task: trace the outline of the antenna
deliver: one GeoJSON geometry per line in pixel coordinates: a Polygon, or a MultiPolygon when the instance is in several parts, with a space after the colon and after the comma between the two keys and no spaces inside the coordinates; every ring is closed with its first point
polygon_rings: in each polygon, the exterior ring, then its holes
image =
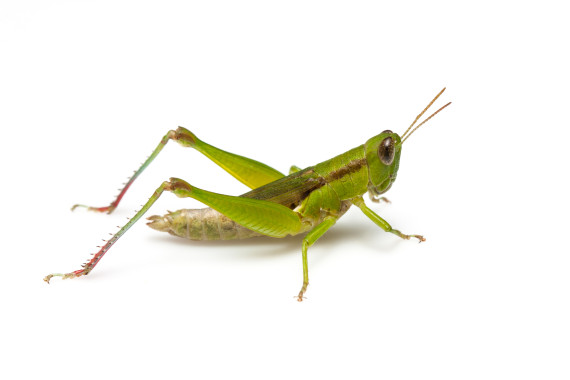
{"type": "MultiPolygon", "coordinates": [[[[401,137],[403,139],[402,142],[407,138],[406,135],[421,117],[431,106],[446,89],[445,86],[434,98],[424,109],[415,119],[413,122],[404,133],[401,137]]],[[[435,115],[435,113],[430,117],[430,118],[435,115]]],[[[441,109],[437,111],[436,112],[436,113],[440,111],[441,109]]],[[[425,120],[429,120],[429,118],[425,120]]],[[[414,130],[418,128],[416,126],[416,128],[414,130]]],[[[446,106],[442,107],[443,108],[446,106]]]]}
{"type": "Polygon", "coordinates": [[[410,136],[411,136],[414,131],[424,124],[438,113],[451,104],[451,102],[449,102],[436,111],[426,119],[418,125],[404,138],[403,138],[401,143],[403,144],[404,141],[410,136]]]}

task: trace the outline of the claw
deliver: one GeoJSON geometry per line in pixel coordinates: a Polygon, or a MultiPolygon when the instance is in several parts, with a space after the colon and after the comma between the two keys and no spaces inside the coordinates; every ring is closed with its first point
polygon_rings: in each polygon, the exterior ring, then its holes
{"type": "Polygon", "coordinates": [[[93,207],[81,204],[76,204],[72,206],[71,211],[75,211],[74,210],[79,207],[82,208],[87,208],[88,211],[102,212],[100,213],[106,212],[107,214],[111,214],[114,210],[116,207],[115,205],[111,205],[104,207],[93,207]]]}
{"type": "Polygon", "coordinates": [[[419,243],[426,241],[426,240],[423,236],[419,235],[411,235],[411,237],[414,237],[418,239],[419,241],[419,243]]]}
{"type": "Polygon", "coordinates": [[[44,276],[44,281],[48,283],[49,284],[51,279],[54,277],[62,277],[62,279],[69,279],[79,277],[83,275],[87,275],[89,272],[89,270],[84,269],[80,270],[79,270],[65,274],[59,273],[54,273],[50,274],[45,277],[44,276]]]}
{"type": "Polygon", "coordinates": [[[377,195],[373,195],[373,194],[369,192],[369,197],[372,202],[376,203],[380,203],[380,201],[382,201],[390,205],[391,201],[385,197],[378,197],[377,195]]]}
{"type": "Polygon", "coordinates": [[[304,292],[300,292],[299,295],[295,296],[294,297],[295,299],[296,297],[298,302],[302,302],[305,298],[306,299],[308,298],[304,297],[304,292]]]}

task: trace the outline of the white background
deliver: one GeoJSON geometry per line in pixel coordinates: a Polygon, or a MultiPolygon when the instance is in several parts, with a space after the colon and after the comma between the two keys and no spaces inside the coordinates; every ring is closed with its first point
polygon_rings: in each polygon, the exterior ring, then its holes
{"type": "MultiPolygon", "coordinates": [[[[570,60],[568,56],[568,12],[563,1],[393,2],[287,1],[162,1],[2,1],[0,7],[0,104],[2,191],[0,377],[7,379],[44,378],[342,379],[375,379],[566,379],[570,377],[570,287],[568,165],[570,60]],[[306,167],[345,151],[388,128],[400,133],[443,86],[447,90],[437,104],[454,103],[405,142],[397,181],[387,195],[393,204],[370,206],[402,232],[425,234],[425,244],[403,241],[380,230],[357,210],[352,210],[309,251],[310,284],[305,302],[294,301],[302,282],[301,237],[230,242],[190,242],[148,229],[142,222],[129,230],[88,277],[45,284],[42,279],[47,273],[74,271],[117,226],[123,224],[165,178],[180,177],[201,188],[229,194],[242,194],[246,188],[195,151],[169,144],[128,193],[113,216],[69,210],[75,202],[106,206],[124,179],[144,160],[167,131],[181,124],[218,147],[252,157],[285,172],[291,164],[306,167]]],[[[199,207],[199,203],[165,194],[148,213],[161,214],[168,209],[199,207]]]]}

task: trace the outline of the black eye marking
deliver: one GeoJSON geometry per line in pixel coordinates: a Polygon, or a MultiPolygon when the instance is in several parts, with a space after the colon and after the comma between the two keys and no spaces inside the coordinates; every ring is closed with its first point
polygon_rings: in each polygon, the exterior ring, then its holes
{"type": "Polygon", "coordinates": [[[378,150],[378,156],[381,162],[387,165],[391,165],[394,159],[395,153],[395,145],[394,140],[390,137],[386,137],[380,144],[378,150]]]}

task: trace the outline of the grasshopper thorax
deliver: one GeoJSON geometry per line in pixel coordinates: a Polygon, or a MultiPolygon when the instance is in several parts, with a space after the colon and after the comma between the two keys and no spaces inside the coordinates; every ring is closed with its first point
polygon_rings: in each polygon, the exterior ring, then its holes
{"type": "Polygon", "coordinates": [[[369,139],[365,144],[366,157],[369,173],[369,178],[368,189],[372,196],[376,196],[385,193],[396,179],[398,170],[401,150],[401,139],[399,135],[387,129],[380,134],[369,139]]]}

